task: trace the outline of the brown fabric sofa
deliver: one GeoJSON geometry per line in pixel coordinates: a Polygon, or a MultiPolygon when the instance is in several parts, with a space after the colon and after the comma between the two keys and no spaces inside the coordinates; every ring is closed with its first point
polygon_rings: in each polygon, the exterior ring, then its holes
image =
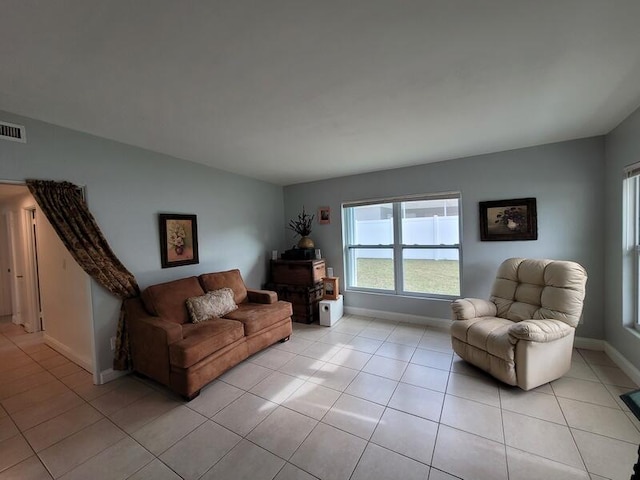
{"type": "Polygon", "coordinates": [[[290,302],[278,301],[276,292],[247,289],[238,269],[201,275],[150,286],[144,290],[140,296],[125,301],[125,305],[133,367],[134,371],[156,380],[186,398],[193,398],[199,394],[201,388],[227,370],[253,354],[278,341],[286,341],[292,333],[292,308],[290,302]],[[191,323],[186,306],[186,300],[224,287],[232,288],[238,308],[221,318],[216,318],[200,323],[191,323]]]}

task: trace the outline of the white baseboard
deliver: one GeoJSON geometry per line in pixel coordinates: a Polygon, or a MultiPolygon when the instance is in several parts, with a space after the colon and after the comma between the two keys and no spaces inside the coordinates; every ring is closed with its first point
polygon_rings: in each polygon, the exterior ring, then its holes
{"type": "Polygon", "coordinates": [[[100,372],[99,379],[100,384],[107,383],[123,376],[128,375],[131,371],[126,371],[114,370],[110,368],[100,372]]]}
{"type": "Polygon", "coordinates": [[[582,337],[576,337],[574,341],[574,346],[577,348],[600,351],[604,351],[611,359],[635,384],[640,386],[640,370],[637,368],[630,362],[616,349],[609,343],[607,341],[582,337]]]}
{"type": "Polygon", "coordinates": [[[46,344],[84,369],[90,373],[93,373],[93,368],[91,360],[87,358],[79,356],[68,347],[62,343],[55,339],[49,336],[44,332],[44,340],[46,344]]]}
{"type": "Polygon", "coordinates": [[[574,347],[583,349],[588,350],[592,350],[603,351],[605,342],[602,340],[595,339],[583,337],[574,337],[574,347]]]}
{"type": "Polygon", "coordinates": [[[363,316],[388,320],[392,320],[415,324],[430,326],[447,329],[451,326],[452,320],[430,317],[399,313],[395,312],[382,311],[355,307],[346,307],[345,305],[344,310],[346,314],[350,314],[363,316]]]}
{"type": "MultiPolygon", "coordinates": [[[[575,337],[574,342],[574,346],[578,348],[590,350],[604,351],[623,372],[633,380],[636,384],[640,386],[640,370],[630,362],[617,350],[607,342],[603,340],[581,337],[575,337]]],[[[452,322],[452,320],[404,314],[353,307],[344,307],[345,313],[389,320],[393,320],[448,329],[452,322]]]]}
{"type": "Polygon", "coordinates": [[[607,342],[605,340],[604,345],[604,351],[616,364],[636,385],[640,385],[640,371],[630,362],[616,349],[607,342]]]}

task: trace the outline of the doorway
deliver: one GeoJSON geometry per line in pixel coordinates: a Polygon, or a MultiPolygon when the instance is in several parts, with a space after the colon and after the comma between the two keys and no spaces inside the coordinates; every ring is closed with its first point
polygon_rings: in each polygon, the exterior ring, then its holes
{"type": "Polygon", "coordinates": [[[11,192],[20,192],[13,196],[4,196],[0,202],[2,213],[4,231],[2,236],[6,239],[5,246],[0,253],[0,263],[3,267],[2,284],[0,288],[3,293],[3,303],[2,310],[4,314],[10,315],[13,323],[20,325],[30,334],[42,330],[42,314],[40,288],[38,277],[38,271],[36,213],[35,203],[25,186],[22,192],[14,187],[11,192]]]}
{"type": "Polygon", "coordinates": [[[13,323],[21,324],[26,332],[42,332],[45,343],[88,371],[94,373],[95,359],[92,298],[90,278],[72,257],[24,184],[20,185],[8,185],[0,181],[0,215],[4,220],[7,255],[0,252],[0,267],[5,263],[10,266],[3,270],[2,283],[11,285],[10,302],[3,302],[3,307],[10,309],[13,323]]]}

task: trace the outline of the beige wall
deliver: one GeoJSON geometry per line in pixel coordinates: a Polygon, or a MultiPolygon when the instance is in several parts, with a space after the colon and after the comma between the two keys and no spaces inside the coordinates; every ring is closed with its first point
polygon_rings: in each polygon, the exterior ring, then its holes
{"type": "Polygon", "coordinates": [[[91,290],[89,277],[75,261],[61,241],[45,216],[38,209],[37,219],[38,252],[42,308],[44,315],[45,340],[52,346],[88,370],[93,371],[94,359],[93,346],[91,290]]]}

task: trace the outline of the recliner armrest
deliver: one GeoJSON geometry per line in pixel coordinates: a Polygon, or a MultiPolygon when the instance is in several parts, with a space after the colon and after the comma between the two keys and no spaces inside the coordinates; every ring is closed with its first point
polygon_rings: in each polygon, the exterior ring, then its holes
{"type": "Polygon", "coordinates": [[[247,297],[249,302],[253,303],[272,304],[278,302],[278,297],[276,292],[268,290],[247,289],[247,297]]]}
{"type": "Polygon", "coordinates": [[[508,332],[510,336],[519,340],[524,340],[545,343],[553,341],[565,337],[571,333],[574,329],[562,321],[550,319],[543,319],[539,320],[523,320],[509,327],[508,332]]]}
{"type": "Polygon", "coordinates": [[[466,320],[479,317],[496,316],[497,312],[497,308],[494,303],[487,300],[474,298],[466,298],[462,299],[457,299],[451,303],[451,307],[454,314],[454,320],[466,320]]]}

